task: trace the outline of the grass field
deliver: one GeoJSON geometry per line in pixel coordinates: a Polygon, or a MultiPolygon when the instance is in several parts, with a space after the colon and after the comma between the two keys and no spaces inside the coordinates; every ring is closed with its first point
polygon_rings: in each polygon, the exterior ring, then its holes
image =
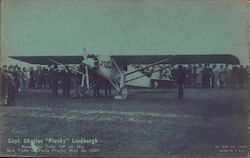
{"type": "Polygon", "coordinates": [[[183,100],[176,100],[177,91],[174,88],[167,91],[153,90],[131,89],[129,96],[126,101],[113,100],[112,97],[105,97],[93,98],[90,93],[85,97],[78,99],[64,99],[61,97],[52,97],[50,90],[43,90],[31,89],[18,96],[16,105],[12,106],[0,106],[1,125],[0,130],[1,151],[2,155],[59,156],[152,156],[165,156],[208,157],[229,157],[246,156],[247,152],[247,135],[248,93],[247,89],[185,89],[185,95],[183,100]],[[81,142],[77,144],[72,141],[84,139],[98,140],[95,144],[81,142]],[[34,139],[35,145],[39,150],[35,151],[31,143],[24,142],[24,139],[34,139]],[[65,141],[64,147],[62,143],[55,142],[60,140],[65,141]],[[35,139],[39,139],[44,142],[36,142],[35,139]],[[47,139],[56,140],[52,142],[47,139]]]}

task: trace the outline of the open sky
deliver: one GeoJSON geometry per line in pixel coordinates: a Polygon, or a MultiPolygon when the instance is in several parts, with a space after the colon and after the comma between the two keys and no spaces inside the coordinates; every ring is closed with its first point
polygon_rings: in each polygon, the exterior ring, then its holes
{"type": "Polygon", "coordinates": [[[108,0],[7,0],[2,0],[1,9],[1,30],[2,38],[1,45],[2,61],[5,63],[14,63],[6,57],[10,55],[79,55],[83,53],[83,48],[86,47],[90,52],[98,54],[114,55],[125,54],[190,54],[235,54],[240,60],[243,65],[249,64],[247,33],[247,5],[246,1],[235,0],[225,1],[203,1],[199,0],[193,1],[134,0],[124,0],[122,1],[108,0]]]}

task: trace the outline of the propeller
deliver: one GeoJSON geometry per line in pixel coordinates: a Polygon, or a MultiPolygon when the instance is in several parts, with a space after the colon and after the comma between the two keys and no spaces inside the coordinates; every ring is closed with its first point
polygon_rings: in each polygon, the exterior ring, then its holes
{"type": "Polygon", "coordinates": [[[97,57],[95,55],[91,54],[89,54],[89,50],[85,47],[83,49],[83,59],[82,64],[84,64],[85,70],[85,74],[82,79],[81,84],[82,88],[84,86],[85,78],[86,75],[86,83],[87,89],[90,89],[90,83],[89,74],[89,70],[93,69],[96,65],[95,64],[95,59],[97,59],[97,57]]]}
{"type": "Polygon", "coordinates": [[[83,58],[82,64],[83,64],[89,68],[90,69],[94,68],[95,66],[95,58],[91,57],[93,56],[87,55],[89,56],[83,57],[84,59],[83,58]]]}

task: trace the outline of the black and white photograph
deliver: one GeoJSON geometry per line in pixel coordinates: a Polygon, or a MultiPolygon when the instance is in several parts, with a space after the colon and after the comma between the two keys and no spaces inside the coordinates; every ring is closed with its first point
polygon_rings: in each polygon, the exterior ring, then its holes
{"type": "Polygon", "coordinates": [[[249,62],[249,2],[245,0],[175,0],[20,0],[0,0],[1,16],[0,89],[0,157],[140,157],[215,158],[243,158],[249,156],[248,150],[249,75],[250,71],[249,62]]]}

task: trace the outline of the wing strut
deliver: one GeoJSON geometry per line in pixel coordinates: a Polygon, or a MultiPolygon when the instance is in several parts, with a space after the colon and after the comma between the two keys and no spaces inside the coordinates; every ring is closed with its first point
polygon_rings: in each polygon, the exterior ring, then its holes
{"type": "MultiPolygon", "coordinates": [[[[81,87],[84,87],[85,75],[86,77],[86,81],[87,89],[89,90],[90,89],[89,76],[88,69],[86,65],[85,67],[85,71],[86,75],[82,72],[76,69],[73,70],[76,71],[76,72],[81,74],[82,76],[81,87]]],[[[63,64],[52,59],[49,59],[50,61],[60,65],[65,66],[63,64]]]]}
{"type": "Polygon", "coordinates": [[[89,67],[85,66],[86,75],[86,79],[87,89],[90,89],[89,78],[88,68],[89,67]]]}
{"type": "Polygon", "coordinates": [[[123,73],[122,72],[112,57],[111,59],[117,69],[122,76],[123,73]]]}
{"type": "MultiPolygon", "coordinates": [[[[63,64],[52,59],[47,59],[54,63],[61,65],[64,67],[65,67],[63,64]]],[[[83,75],[85,75],[85,74],[76,69],[73,70],[83,75]]]]}
{"type": "Polygon", "coordinates": [[[158,65],[170,59],[165,59],[160,61],[159,61],[144,67],[131,72],[129,72],[123,75],[125,75],[125,76],[129,75],[138,71],[140,71],[153,66],[156,65],[158,65]]]}
{"type": "Polygon", "coordinates": [[[119,72],[120,74],[120,84],[119,86],[115,84],[110,80],[109,80],[111,84],[115,87],[119,94],[120,95],[115,96],[115,99],[124,100],[126,99],[128,95],[128,91],[126,87],[125,86],[125,76],[123,72],[122,72],[117,64],[113,58],[111,58],[112,61],[115,66],[119,72]]]}

